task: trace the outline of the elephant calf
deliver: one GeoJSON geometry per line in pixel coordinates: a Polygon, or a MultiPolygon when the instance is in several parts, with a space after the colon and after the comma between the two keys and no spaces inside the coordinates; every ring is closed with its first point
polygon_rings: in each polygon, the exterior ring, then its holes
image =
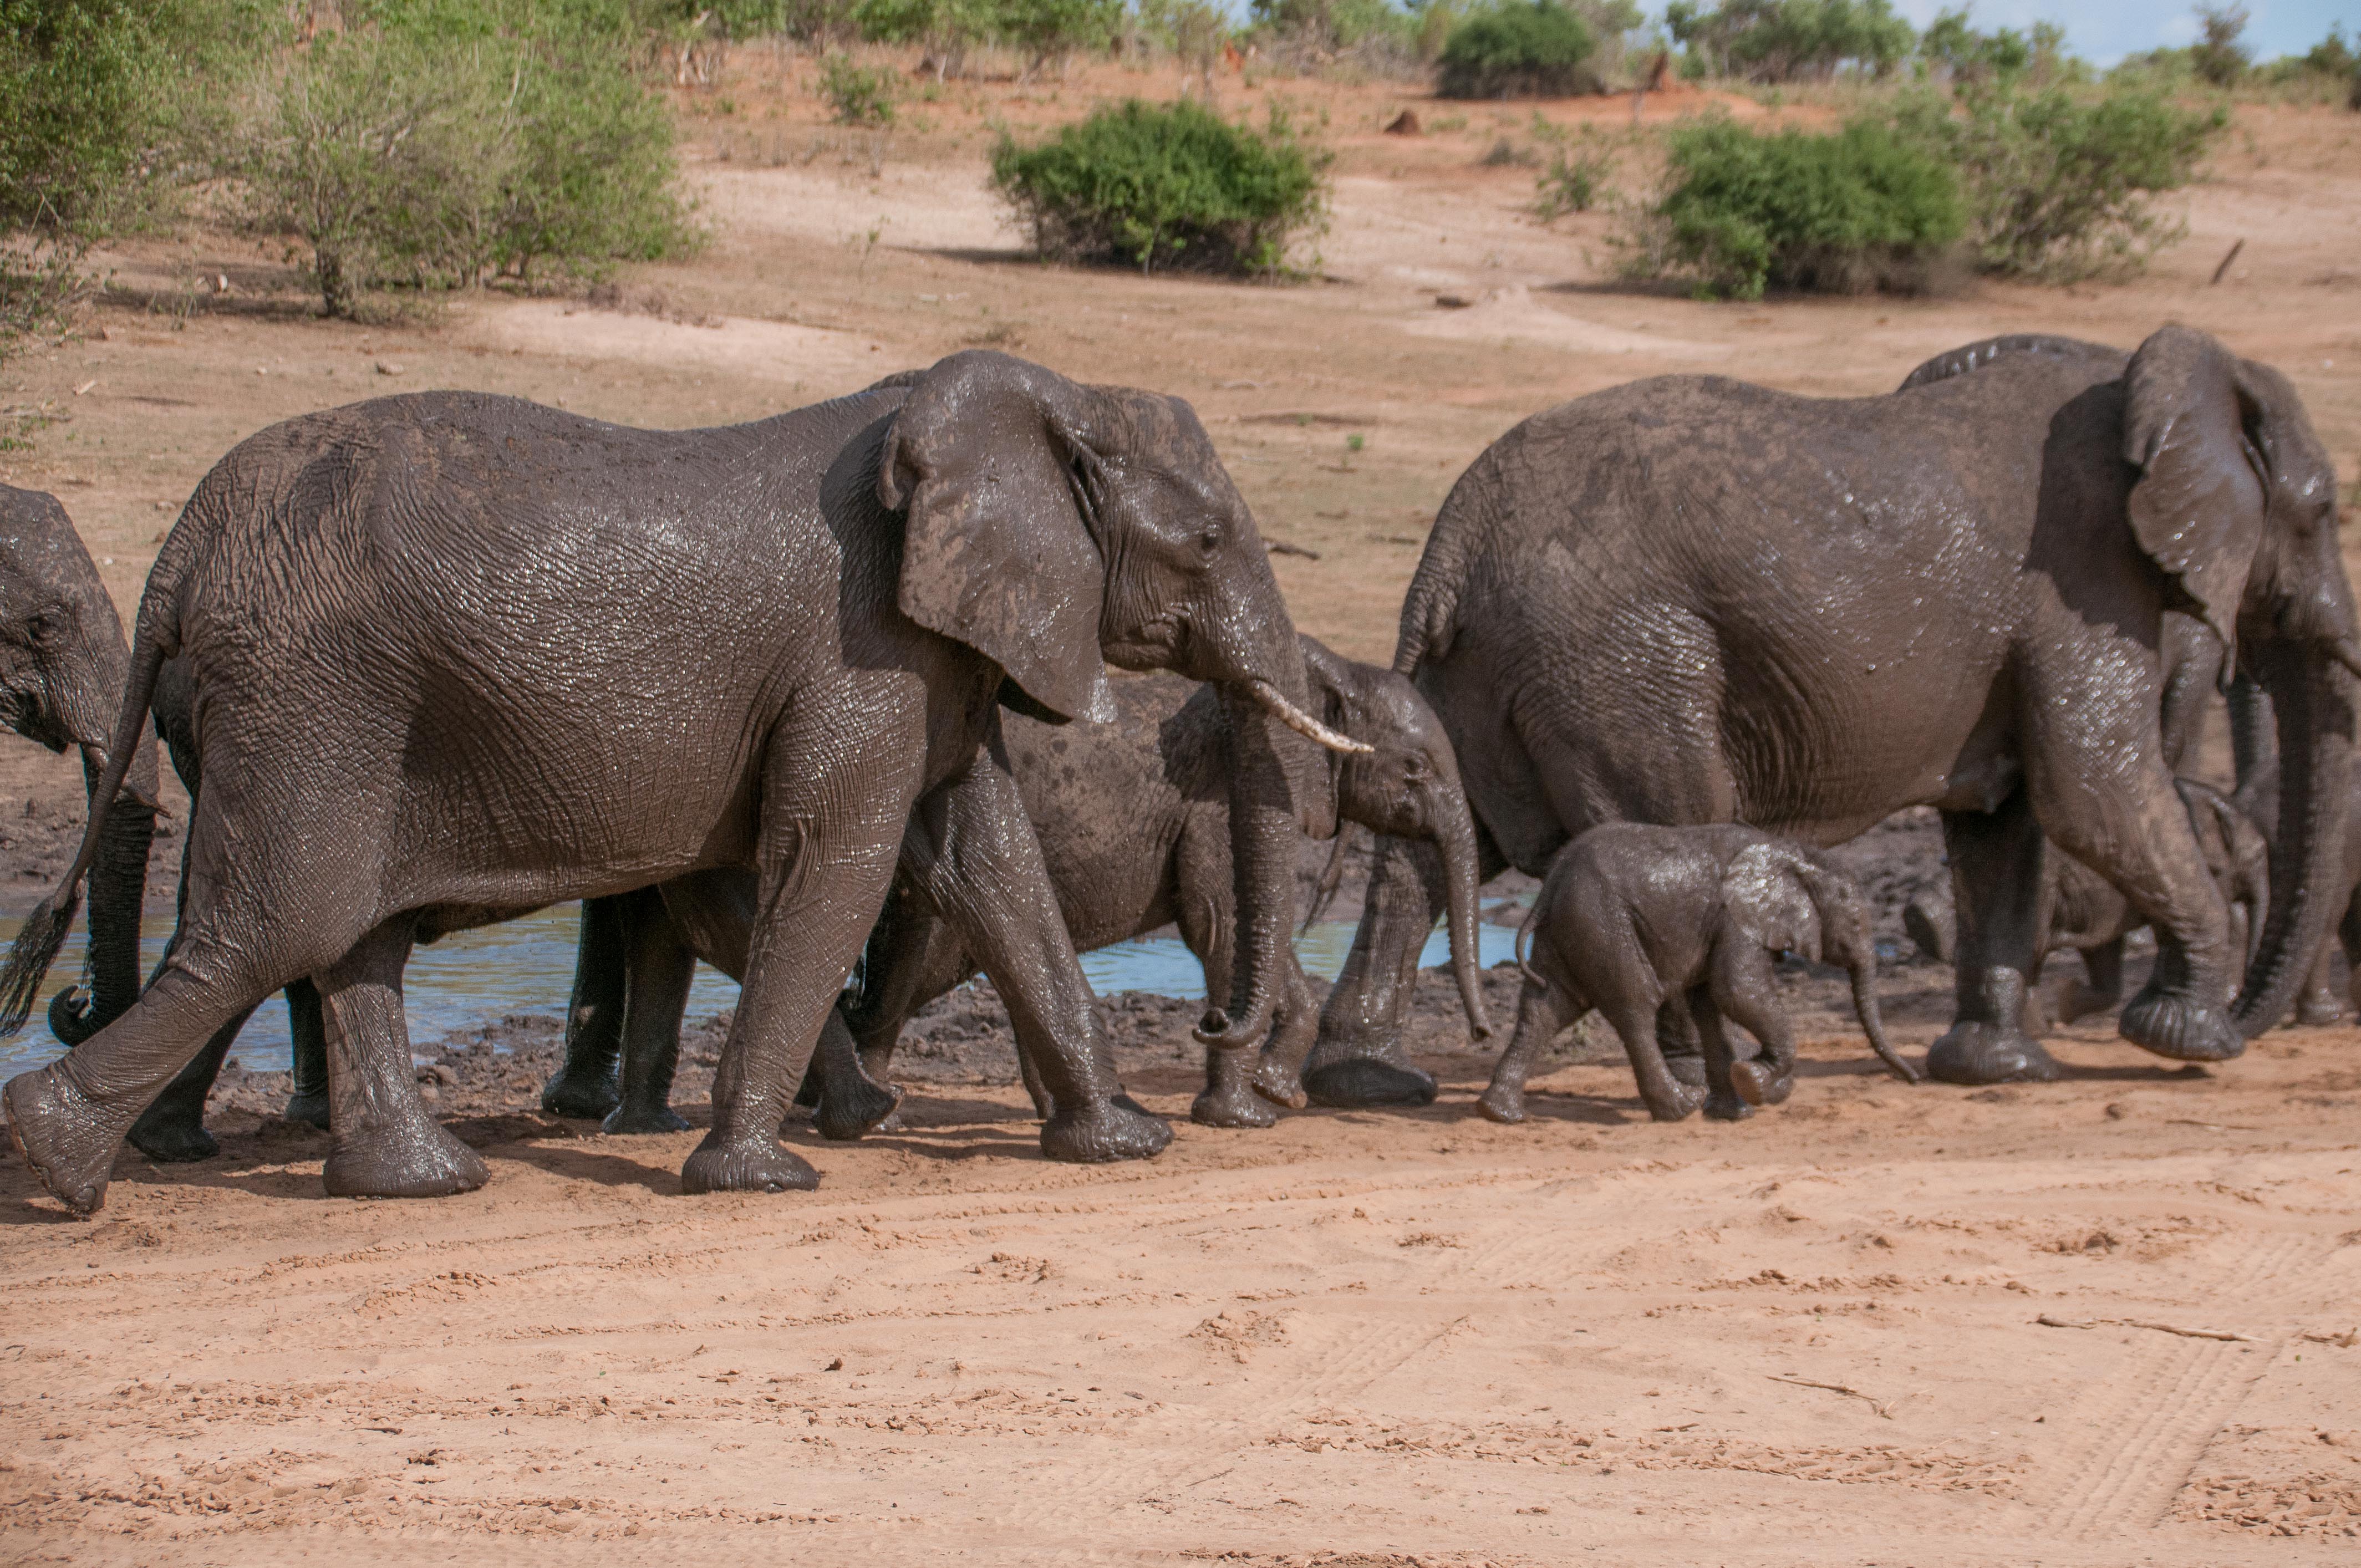
{"type": "MultiPolygon", "coordinates": [[[[2023,1026],[2033,1036],[2047,1031],[2048,1018],[2034,987],[2048,959],[2068,949],[2080,953],[2086,976],[2058,997],[2058,1021],[2066,1022],[2119,1005],[2123,998],[2123,955],[2125,938],[2147,922],[2119,890],[2086,865],[2061,852],[2044,856],[2036,957],[2027,981],[2023,1026]]],[[[2259,826],[2233,798],[2200,782],[2184,778],[2174,781],[2210,876],[2224,904],[2234,912],[2233,930],[2244,929],[2244,949],[2250,955],[2260,939],[2269,896],[2268,845],[2259,826]]],[[[1923,891],[1905,908],[1905,928],[1923,952],[1949,962],[1956,944],[1956,915],[1947,884],[1923,891]]]]}
{"type": "Polygon", "coordinates": [[[1622,1038],[1644,1101],[1657,1121],[1680,1121],[1703,1104],[1708,1116],[1734,1121],[1784,1100],[1792,1090],[1795,1042],[1774,992],[1773,963],[1781,951],[1794,950],[1848,969],[1857,1014],[1874,1050],[1898,1078],[1916,1083],[1919,1075],[1894,1053],[1884,1036],[1874,992],[1875,955],[1864,898],[1854,882],[1814,850],[1741,827],[1609,824],[1577,837],[1553,862],[1520,935],[1520,965],[1526,975],[1514,1034],[1478,1103],[1484,1114],[1499,1123],[1523,1120],[1523,1085],[1540,1047],[1595,1006],[1622,1038]],[[1659,1013],[1685,1009],[1704,1046],[1707,1084],[1701,1089],[1672,1077],[1658,1044],[1659,1013]],[[1763,1047],[1758,1058],[1737,1061],[1723,1025],[1726,1018],[1752,1034],[1763,1047]]]}

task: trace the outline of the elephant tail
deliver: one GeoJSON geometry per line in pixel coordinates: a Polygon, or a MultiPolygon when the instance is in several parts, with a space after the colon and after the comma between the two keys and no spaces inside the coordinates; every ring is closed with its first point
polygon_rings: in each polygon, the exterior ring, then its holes
{"type": "MultiPolygon", "coordinates": [[[[144,602],[124,700],[97,784],[91,795],[84,836],[62,884],[29,915],[0,969],[0,1039],[16,1035],[26,1023],[43,981],[71,930],[81,902],[82,885],[99,856],[107,819],[144,740],[159,672],[168,654],[164,639],[155,634],[144,602]]],[[[155,801],[143,802],[152,811],[155,801]]]]}
{"type": "Polygon", "coordinates": [[[1543,896],[1548,891],[1546,883],[1543,888],[1536,893],[1534,902],[1528,909],[1520,926],[1512,948],[1518,969],[1527,981],[1546,987],[1547,983],[1528,963],[1531,937],[1539,916],[1543,896]]]}

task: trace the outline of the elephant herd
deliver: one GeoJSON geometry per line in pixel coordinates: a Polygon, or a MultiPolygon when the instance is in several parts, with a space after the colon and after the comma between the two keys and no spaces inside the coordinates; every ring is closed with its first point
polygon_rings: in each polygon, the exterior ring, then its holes
{"type": "Polygon", "coordinates": [[[1435,1090],[1401,1045],[1421,950],[1442,916],[1471,1034],[1490,1035],[1476,969],[1478,887],[1509,866],[1543,878],[1515,1031],[1480,1108],[1515,1121],[1532,1054],[1584,1009],[1609,1014],[1653,1114],[1741,1116],[1787,1095],[1795,1047],[1767,981],[1779,950],[1846,964],[1869,1038],[1890,1067],[1861,896],[1817,851],[1913,805],[1940,810],[1953,894],[1939,920],[1957,969],[1957,1014],[1925,1069],[1955,1084],[2055,1077],[2024,1001],[2046,952],[2078,944],[2102,992],[2107,943],[2144,920],[2158,956],[2119,1025],[2134,1044],[2182,1061],[2230,1058],[2298,1000],[2361,880],[2346,863],[2361,633],[2338,547],[2334,469],[2286,378],[2195,330],[2167,326],[2130,352],[2050,336],[2000,337],[1938,356],[1883,397],[1812,400],[1718,378],[1654,378],[1529,418],[1479,455],[1444,501],[1406,598],[1391,670],[1350,663],[1293,629],[1252,516],[1187,403],[972,351],[815,407],[720,430],[642,432],[500,397],[449,391],[379,400],[291,419],[240,443],[195,488],[150,571],[130,641],[56,501],[0,488],[0,720],[83,762],[93,808],[75,862],[0,968],[0,1026],[20,1027],[90,886],[89,982],[49,1009],[68,1054],[0,1090],[14,1146],[68,1209],[95,1211],[124,1137],[162,1159],[204,1156],[203,1095],[250,1011],[286,987],[297,1034],[295,1114],[327,1126],[332,1194],[424,1197],[478,1187],[487,1171],[418,1096],[401,995],[412,945],[568,899],[586,901],[566,1060],[543,1102],[622,1133],[681,1128],[667,1098],[691,970],[701,957],[742,984],[685,1190],[808,1189],[818,1177],[776,1135],[799,1094],[829,1136],[855,1137],[892,1117],[891,1052],[911,1012],[980,970],[1006,1003],[1049,1158],[1093,1162],[1155,1156],[1171,1133],[1125,1092],[1076,952],[1175,923],[1208,974],[1202,1123],[1267,1126],[1279,1107],[1421,1102],[1435,1090]],[[1350,823],[1378,835],[1360,930],[1323,1005],[1292,955],[1300,846],[1350,823]],[[174,936],[152,976],[138,974],[138,909],[158,795],[151,721],[192,796],[174,936]],[[2245,788],[2216,814],[2174,772],[2204,700],[2229,689],[2245,788]]]}

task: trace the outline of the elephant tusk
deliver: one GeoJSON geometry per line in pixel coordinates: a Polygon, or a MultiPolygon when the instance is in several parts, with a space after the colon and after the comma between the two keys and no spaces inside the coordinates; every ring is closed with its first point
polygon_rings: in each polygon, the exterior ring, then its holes
{"type": "Polygon", "coordinates": [[[1374,746],[1356,740],[1330,729],[1295,707],[1267,681],[1257,679],[1247,683],[1249,691],[1263,707],[1296,732],[1330,750],[1343,753],[1366,755],[1374,753],[1374,746]]]}

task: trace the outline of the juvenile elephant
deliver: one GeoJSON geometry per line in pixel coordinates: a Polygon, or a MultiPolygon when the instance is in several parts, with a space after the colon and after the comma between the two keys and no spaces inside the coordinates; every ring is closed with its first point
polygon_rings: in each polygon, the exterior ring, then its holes
{"type": "Polygon", "coordinates": [[[1609,823],[1584,833],[1556,855],[1520,932],[1520,965],[1525,974],[1515,1030],[1478,1104],[1484,1115],[1510,1124],[1524,1119],[1523,1089],[1537,1052],[1592,1008],[1601,1012],[1624,1043],[1643,1101],[1656,1121],[1678,1121],[1702,1106],[1710,1117],[1735,1121],[1787,1098],[1793,1088],[1795,1037],[1776,995],[1773,964],[1788,950],[1848,970],[1856,1013],[1875,1052],[1899,1078],[1916,1083],[1919,1075],[1894,1053],[1884,1036],[1875,992],[1876,956],[1865,902],[1858,886],[1825,857],[1753,829],[1730,826],[1678,828],[1609,823]],[[1706,1084],[1695,1087],[1672,1076],[1656,1038],[1658,1014],[1669,1006],[1686,1014],[1703,1045],[1706,1084]],[[1760,1057],[1738,1060],[1724,1025],[1734,1023],[1756,1038],[1760,1057]]]}
{"type": "MultiPolygon", "coordinates": [[[[86,790],[96,790],[130,659],[118,614],[84,545],[60,503],[46,493],[0,485],[0,723],[58,753],[74,746],[81,753],[86,790]]],[[[93,865],[87,1003],[93,1014],[111,1020],[132,1005],[140,985],[139,934],[147,865],[155,829],[157,769],[153,749],[142,747],[133,759],[108,812],[93,865]]]]}
{"type": "MultiPolygon", "coordinates": [[[[2035,999],[2024,1014],[2028,1032],[2037,1035],[2047,1027],[2036,988],[2048,958],[2068,949],[2079,953],[2086,977],[2060,1000],[2059,1017],[2063,1023],[2120,1004],[2123,993],[2123,954],[2125,938],[2146,923],[2120,892],[2081,862],[2062,854],[2045,855],[2036,960],[2026,977],[2028,996],[2035,999]]],[[[2213,883],[2232,916],[2232,930],[2242,937],[2249,955],[2260,939],[2268,902],[2268,845],[2257,826],[2233,798],[2194,779],[2174,780],[2213,883]]],[[[1905,928],[1923,951],[1949,962],[1956,942],[1956,922],[1949,889],[1928,889],[1910,901],[1904,913],[1905,928]]]]}
{"type": "MultiPolygon", "coordinates": [[[[1106,726],[1057,728],[1017,717],[1004,721],[1009,761],[1075,948],[1086,951],[1174,924],[1204,969],[1214,1006],[1231,994],[1236,908],[1272,891],[1237,873],[1231,799],[1239,740],[1217,691],[1172,675],[1116,682],[1116,719],[1106,726]]],[[[609,1132],[664,1130],[683,1124],[666,1103],[693,958],[734,974],[741,962],[752,885],[741,873],[719,874],[586,913],[567,1060],[544,1091],[544,1106],[563,1114],[604,1114],[609,1132]]],[[[1332,752],[1319,816],[1434,844],[1444,864],[1454,967],[1473,1032],[1489,1035],[1480,992],[1474,833],[1449,741],[1416,689],[1390,671],[1342,659],[1312,637],[1300,637],[1312,713],[1332,729],[1372,749],[1364,755],[1332,752]]],[[[977,948],[953,912],[935,908],[914,879],[899,877],[867,946],[860,986],[828,1025],[804,1087],[823,1134],[854,1137],[893,1109],[894,1096],[878,1089],[908,1015],[978,971],[977,948]]],[[[1275,1117],[1249,1088],[1283,1105],[1303,1103],[1295,1071],[1317,1020],[1308,982],[1289,950],[1268,1041],[1231,1035],[1208,1046],[1208,1086],[1191,1111],[1197,1121],[1225,1126],[1267,1126],[1275,1117]]],[[[1019,1053],[1029,1086],[1040,1083],[1029,1050],[1019,1053]]]]}
{"type": "MultiPolygon", "coordinates": [[[[775,1140],[785,1103],[887,890],[898,861],[993,938],[983,965],[1031,1016],[1054,1109],[1042,1135],[1050,1157],[1093,1161],[1154,1155],[1170,1129],[1120,1102],[1090,992],[1066,937],[999,738],[1001,703],[1052,719],[1112,713],[1104,660],[1219,681],[1261,736],[1246,762],[1266,783],[1241,833],[1292,839],[1299,813],[1286,756],[1308,732],[1301,654],[1252,520],[1186,404],[1137,390],[1086,388],[1006,355],[957,354],[919,375],[751,425],[673,433],[617,427],[511,399],[448,392],[381,400],[288,421],[242,443],[198,486],[151,571],[93,827],[58,894],[34,913],[0,977],[0,1021],[16,1027],[66,931],[166,659],[188,659],[205,786],[191,818],[181,920],[170,955],[134,1006],[57,1063],[7,1082],[10,1134],[47,1187],[79,1213],[97,1208],[124,1129],[209,1037],[275,989],[308,974],[322,994],[332,1101],[332,1193],[423,1196],[479,1185],[484,1166],[427,1114],[414,1090],[400,984],[412,942],[572,897],[595,897],[722,867],[752,867],[760,887],[743,993],[716,1083],[714,1127],[682,1170],[686,1191],[808,1188],[816,1174],[775,1140]]],[[[1238,1008],[1268,1016],[1272,965],[1238,981],[1238,1008]]]]}
{"type": "MultiPolygon", "coordinates": [[[[1662,378],[1599,392],[1525,421],[1477,459],[1445,500],[1405,600],[1394,667],[1416,680],[1452,735],[1490,872],[1510,863],[1537,875],[1566,839],[1606,821],[1744,822],[1816,844],[1838,843],[1911,804],[1940,807],[1960,916],[1956,1022],[1929,1055],[1931,1075],[1963,1084],[2050,1077],[2059,1069],[2006,1004],[2033,966],[2044,845],[2051,842],[2101,872],[2158,931],[2159,962],[2119,1025],[2135,1044],[2179,1060],[2227,1058],[2285,1010],[2332,916],[2325,893],[2343,855],[2360,635],[2337,540],[2334,471],[2290,384],[2201,332],[2168,326],[2130,353],[2051,338],[2004,338],[1941,356],[1884,397],[1813,400],[1712,378],[1662,378]],[[2226,1005],[2235,955],[2168,767],[2158,718],[2168,612],[2197,617],[2274,698],[2292,801],[2270,868],[2272,907],[2234,1010],[2226,1005]]],[[[1400,1054],[1416,951],[1439,904],[1436,870],[1420,845],[1381,843],[1356,947],[1327,1002],[1304,1081],[1315,1100],[1354,1105],[1430,1098],[1433,1083],[1400,1054]]]]}

